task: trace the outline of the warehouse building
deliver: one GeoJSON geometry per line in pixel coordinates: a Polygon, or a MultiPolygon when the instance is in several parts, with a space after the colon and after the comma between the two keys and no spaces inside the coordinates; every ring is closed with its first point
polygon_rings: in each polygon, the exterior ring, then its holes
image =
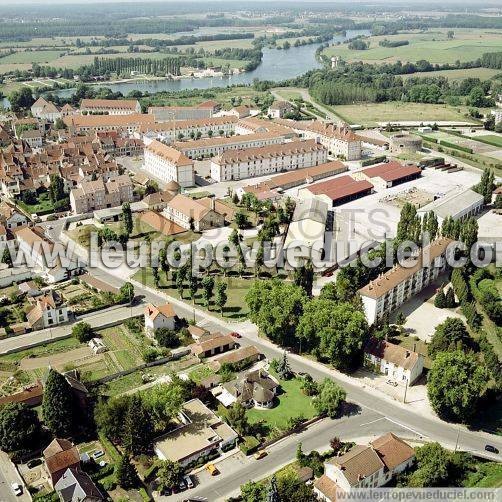
{"type": "Polygon", "coordinates": [[[356,180],[366,180],[370,182],[376,190],[381,190],[406,182],[413,180],[421,176],[421,169],[416,166],[405,166],[395,161],[392,162],[384,163],[352,173],[352,177],[356,180]]]}
{"type": "Polygon", "coordinates": [[[368,180],[356,180],[347,174],[340,177],[325,181],[312,185],[300,190],[299,194],[301,198],[306,198],[315,196],[326,202],[332,207],[349,202],[358,198],[371,194],[374,187],[368,180]]]}

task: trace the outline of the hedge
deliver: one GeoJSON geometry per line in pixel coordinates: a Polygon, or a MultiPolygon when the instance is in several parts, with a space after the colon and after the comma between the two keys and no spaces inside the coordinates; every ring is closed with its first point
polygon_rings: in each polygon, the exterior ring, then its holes
{"type": "Polygon", "coordinates": [[[463,151],[470,154],[474,154],[473,149],[452,143],[448,141],[440,139],[439,142],[440,145],[463,151]]]}
{"type": "Polygon", "coordinates": [[[256,437],[252,436],[246,436],[243,438],[244,442],[240,444],[240,448],[242,452],[246,455],[252,454],[252,453],[256,451],[256,450],[260,444],[260,442],[256,437]]]}
{"type": "Polygon", "coordinates": [[[362,167],[368,166],[370,165],[384,162],[387,158],[387,157],[388,156],[384,155],[382,156],[381,156],[369,159],[363,160],[361,166],[362,164],[362,167]]]}
{"type": "Polygon", "coordinates": [[[435,138],[421,134],[419,134],[422,138],[423,139],[430,142],[438,144],[438,140],[439,139],[435,138]]]}
{"type": "Polygon", "coordinates": [[[113,461],[113,462],[117,464],[120,462],[121,458],[121,454],[108,438],[103,434],[99,432],[98,436],[101,444],[104,449],[108,455],[113,461]]]}

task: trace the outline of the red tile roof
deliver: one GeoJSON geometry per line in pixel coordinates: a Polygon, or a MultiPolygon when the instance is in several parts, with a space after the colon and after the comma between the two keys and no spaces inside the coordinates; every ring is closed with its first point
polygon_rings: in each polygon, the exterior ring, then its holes
{"type": "Polygon", "coordinates": [[[379,177],[386,181],[394,181],[414,175],[418,175],[421,173],[421,169],[416,166],[405,166],[395,161],[381,164],[363,170],[363,173],[370,178],[379,177]]]}
{"type": "Polygon", "coordinates": [[[315,184],[309,187],[308,190],[315,195],[325,195],[334,201],[373,189],[373,185],[369,182],[365,180],[361,181],[358,181],[347,175],[344,176],[315,184]]]}

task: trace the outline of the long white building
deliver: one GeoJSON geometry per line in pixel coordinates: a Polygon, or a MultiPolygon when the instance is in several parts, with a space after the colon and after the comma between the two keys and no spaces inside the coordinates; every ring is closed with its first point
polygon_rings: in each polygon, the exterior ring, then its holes
{"type": "Polygon", "coordinates": [[[316,120],[308,122],[288,120],[277,120],[279,124],[289,127],[306,139],[315,139],[328,149],[329,153],[349,161],[360,159],[362,154],[361,138],[352,131],[348,125],[344,124],[327,124],[316,120]]]}
{"type": "Polygon", "coordinates": [[[193,161],[181,152],[154,139],[144,150],[144,170],[160,180],[166,183],[173,181],[177,182],[183,188],[195,185],[194,174],[194,168],[193,161]]]}
{"type": "Polygon", "coordinates": [[[315,166],[327,162],[327,149],[313,139],[305,141],[296,141],[277,145],[239,150],[229,150],[214,158],[211,163],[211,177],[218,182],[262,176],[284,171],[315,166]]]}
{"type": "Polygon", "coordinates": [[[220,154],[228,150],[233,150],[267,146],[274,144],[281,144],[285,142],[285,138],[282,134],[271,132],[266,132],[262,133],[248,134],[242,136],[216,137],[197,140],[184,142],[177,142],[172,145],[190,158],[205,157],[212,157],[220,154]]]}
{"type": "Polygon", "coordinates": [[[411,298],[419,293],[439,276],[447,267],[447,259],[448,247],[453,241],[447,238],[440,238],[419,252],[418,256],[407,260],[401,265],[397,265],[359,290],[368,323],[372,324],[380,319],[386,314],[390,314],[411,298]]]}

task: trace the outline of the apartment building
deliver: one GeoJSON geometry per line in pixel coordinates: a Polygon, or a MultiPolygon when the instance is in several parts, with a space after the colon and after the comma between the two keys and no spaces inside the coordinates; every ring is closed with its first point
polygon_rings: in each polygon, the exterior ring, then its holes
{"type": "Polygon", "coordinates": [[[396,266],[359,290],[368,323],[372,324],[382,318],[385,314],[389,314],[399,308],[402,304],[416,295],[435,280],[447,268],[447,258],[451,251],[447,248],[453,241],[447,238],[440,238],[424,248],[415,256],[396,266]]]}
{"type": "Polygon", "coordinates": [[[330,124],[318,121],[303,121],[279,120],[278,123],[291,128],[303,137],[307,139],[314,139],[318,141],[327,148],[331,155],[337,156],[349,161],[360,159],[362,154],[362,143],[361,138],[354,133],[347,124],[330,124]]]}
{"type": "Polygon", "coordinates": [[[174,181],[184,188],[194,186],[195,182],[193,161],[189,159],[186,155],[179,150],[166,145],[154,139],[144,150],[144,170],[160,180],[166,183],[174,181]]]}
{"type": "Polygon", "coordinates": [[[232,150],[262,147],[275,144],[281,144],[285,142],[285,138],[283,134],[272,132],[264,132],[239,136],[223,137],[216,137],[191,141],[174,143],[173,147],[181,151],[190,158],[207,157],[212,157],[220,154],[228,150],[232,150]]]}
{"type": "Polygon", "coordinates": [[[121,175],[110,179],[105,182],[102,178],[95,180],[81,182],[77,188],[73,188],[70,192],[70,203],[74,214],[82,214],[97,210],[119,206],[125,202],[134,202],[133,184],[129,176],[125,175],[121,175]]]}
{"type": "Polygon", "coordinates": [[[327,162],[327,149],[315,140],[297,141],[288,143],[257,148],[227,151],[214,158],[211,163],[211,177],[218,182],[262,176],[279,172],[315,166],[327,162]]]}
{"type": "Polygon", "coordinates": [[[141,113],[141,106],[138,100],[120,100],[98,99],[83,99],[81,102],[80,109],[81,113],[88,113],[92,114],[95,113],[113,115],[128,115],[141,113]]]}
{"type": "Polygon", "coordinates": [[[129,114],[115,115],[68,115],[62,119],[70,131],[75,133],[98,132],[123,131],[131,135],[138,132],[143,128],[155,124],[155,119],[153,115],[134,113],[129,114]]]}
{"type": "Polygon", "coordinates": [[[214,198],[211,198],[211,206],[209,207],[202,203],[189,197],[182,195],[176,195],[167,205],[162,214],[169,220],[187,230],[192,229],[196,231],[201,231],[224,226],[225,216],[216,211],[216,204],[214,198]]]}
{"type": "MultiPolygon", "coordinates": [[[[182,139],[193,138],[224,136],[234,134],[235,130],[235,126],[238,120],[236,116],[225,116],[221,117],[214,117],[202,119],[198,119],[157,123],[153,120],[145,124],[141,128],[141,133],[148,139],[158,139],[167,143],[182,139]]],[[[146,115],[154,120],[154,114],[146,115]]]]}
{"type": "Polygon", "coordinates": [[[325,473],[314,482],[314,491],[321,501],[332,502],[341,498],[345,498],[354,489],[382,487],[389,483],[393,477],[409,468],[413,464],[415,457],[415,450],[400,438],[392,433],[388,433],[371,442],[368,446],[356,444],[347,452],[342,455],[334,457],[325,462],[325,473]]]}

